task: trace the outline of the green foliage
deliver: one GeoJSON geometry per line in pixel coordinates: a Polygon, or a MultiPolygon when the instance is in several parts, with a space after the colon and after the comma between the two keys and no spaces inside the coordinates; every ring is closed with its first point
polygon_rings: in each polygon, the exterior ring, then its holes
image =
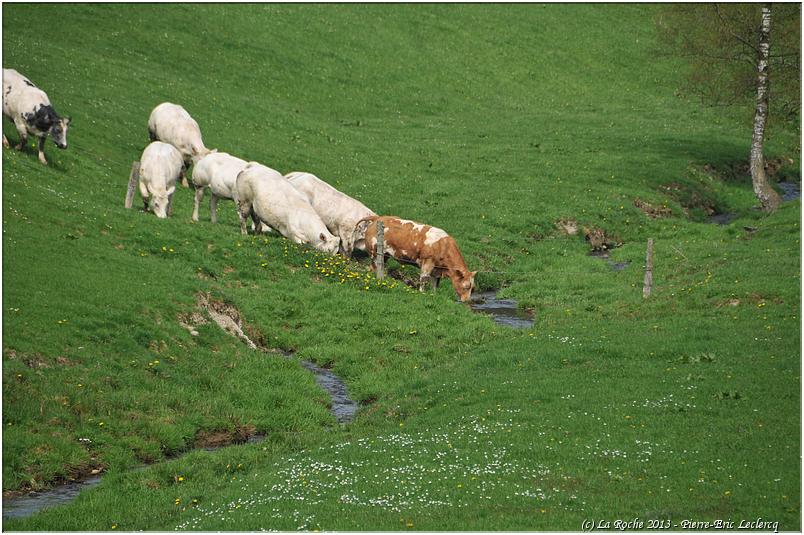
{"type": "MultiPolygon", "coordinates": [[[[800,530],[800,201],[786,203],[771,217],[758,212],[744,167],[749,141],[740,131],[743,110],[720,111],[675,97],[680,62],[655,56],[654,5],[551,5],[9,4],[3,6],[4,61],[46,89],[58,112],[74,117],[67,152],[46,147],[51,166],[41,167],[34,152],[3,150],[3,490],[28,489],[103,469],[103,482],[69,505],[3,524],[9,530],[329,529],[356,530],[578,530],[583,518],[774,518],[783,530],[800,530]],[[274,235],[242,237],[231,202],[219,202],[219,224],[210,224],[206,205],[194,225],[190,191],[178,189],[172,219],[122,208],[130,166],[147,142],[146,117],[161,100],[181,103],[199,121],[207,145],[282,170],[310,170],[377,211],[435,224],[454,236],[483,289],[495,288],[535,311],[536,326],[523,332],[505,328],[457,303],[449,283],[422,295],[394,279],[379,283],[368,273],[367,260],[329,258],[274,235]],[[329,398],[296,361],[249,348],[214,325],[198,306],[199,294],[236,307],[252,340],[328,367],[343,378],[360,408],[356,422],[341,428],[328,411],[329,398]],[[590,253],[581,233],[568,235],[555,226],[562,219],[601,229],[624,244],[610,252],[611,261],[631,263],[618,273],[590,253]],[[266,434],[266,441],[209,452],[193,448],[205,435],[241,435],[249,430],[266,434]],[[647,302],[641,296],[645,240],[655,238],[654,293],[647,302]],[[706,224],[707,207],[736,215],[728,226],[706,224]],[[637,198],[671,210],[654,218],[634,203],[637,198]],[[59,21],[46,32],[30,32],[31,20],[59,21]],[[198,336],[179,324],[196,313],[208,321],[193,324],[198,336]]],[[[787,178],[798,179],[799,138],[781,127],[767,144],[770,159],[788,162],[787,178]]],[[[391,265],[403,277],[415,277],[417,270],[391,265]]],[[[7,121],[2,130],[13,142],[17,136],[7,121]]]]}
{"type": "MultiPolygon", "coordinates": [[[[744,104],[756,98],[757,61],[762,4],[689,3],[664,5],[660,10],[656,18],[663,51],[686,58],[689,68],[687,90],[713,104],[744,104]]],[[[800,120],[801,69],[801,5],[794,3],[773,3],[770,43],[770,116],[785,123],[787,128],[796,128],[800,120]]]]}

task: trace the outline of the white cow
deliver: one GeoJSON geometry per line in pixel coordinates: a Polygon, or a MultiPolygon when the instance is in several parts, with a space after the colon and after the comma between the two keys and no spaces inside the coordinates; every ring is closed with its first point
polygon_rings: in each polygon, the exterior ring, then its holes
{"type": "Polygon", "coordinates": [[[139,187],[146,211],[150,206],[158,218],[165,218],[172,215],[172,200],[177,180],[183,177],[185,168],[184,160],[181,153],[171,144],[155,141],[148,145],[141,156],[139,172],[139,187]]]}
{"type": "Polygon", "coordinates": [[[259,233],[263,223],[275,229],[285,237],[297,243],[307,243],[319,250],[331,254],[336,254],[341,240],[330,233],[324,223],[302,193],[294,187],[278,172],[256,162],[251,162],[240,172],[236,180],[238,211],[240,219],[241,233],[246,235],[246,219],[251,216],[259,233]]]}
{"type": "MultiPolygon", "coordinates": [[[[28,135],[32,134],[38,138],[38,159],[44,165],[48,164],[44,154],[44,146],[47,136],[51,136],[55,144],[61,149],[67,149],[67,132],[71,121],[70,117],[60,117],[53,108],[46,93],[37,87],[28,79],[13,69],[3,69],[3,114],[13,122],[18,132],[20,139],[19,143],[15,148],[20,151],[26,146],[28,135]]],[[[7,136],[3,135],[3,144],[7,149],[10,145],[7,136]]]]}
{"type": "Polygon", "coordinates": [[[360,231],[355,231],[356,223],[360,220],[377,214],[355,199],[341,192],[311,173],[301,172],[293,172],[284,176],[296,188],[304,194],[309,202],[332,234],[340,237],[341,243],[341,251],[345,256],[350,257],[354,248],[365,251],[365,244],[364,240],[365,228],[360,231]]]}
{"type": "Polygon", "coordinates": [[[205,188],[209,188],[211,193],[210,205],[211,219],[213,223],[217,223],[217,202],[219,198],[236,200],[236,179],[238,174],[247,165],[246,161],[222,152],[213,151],[195,164],[192,173],[192,181],[196,189],[194,208],[192,219],[198,222],[200,201],[203,197],[205,188]]]}
{"type": "MultiPolygon", "coordinates": [[[[156,106],[151,113],[148,123],[150,141],[160,141],[171,144],[181,152],[187,167],[196,163],[210,152],[204,145],[199,125],[181,105],[165,102],[156,106]]],[[[182,183],[184,187],[189,187],[185,179],[182,183]]]]}

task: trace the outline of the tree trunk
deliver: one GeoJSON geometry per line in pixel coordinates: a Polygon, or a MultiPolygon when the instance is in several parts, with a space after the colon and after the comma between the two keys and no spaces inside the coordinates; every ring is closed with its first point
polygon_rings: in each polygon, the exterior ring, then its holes
{"type": "Polygon", "coordinates": [[[750,156],[750,168],[754,191],[766,212],[772,212],[776,210],[781,202],[781,198],[769,184],[767,178],[763,151],[764,141],[764,133],[768,115],[768,74],[769,40],[771,16],[770,4],[764,4],[762,8],[762,16],[759,47],[756,107],[750,156]]]}

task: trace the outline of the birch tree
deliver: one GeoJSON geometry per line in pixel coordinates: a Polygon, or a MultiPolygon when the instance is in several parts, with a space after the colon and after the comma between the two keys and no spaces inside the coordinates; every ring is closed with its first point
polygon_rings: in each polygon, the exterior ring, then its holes
{"type": "Polygon", "coordinates": [[[769,185],[765,169],[764,146],[770,120],[800,132],[801,58],[801,4],[695,4],[674,4],[662,7],[657,18],[660,42],[672,54],[684,57],[690,65],[687,91],[714,105],[753,105],[753,126],[749,162],[754,191],[766,211],[774,211],[780,201],[779,195],[769,185]]]}
{"type": "Polygon", "coordinates": [[[759,38],[757,69],[757,83],[756,108],[754,117],[753,132],[750,156],[750,169],[754,192],[760,201],[764,210],[771,212],[776,210],[781,202],[781,198],[768,183],[765,169],[764,146],[765,128],[768,116],[768,89],[769,39],[771,27],[771,7],[769,3],[762,6],[762,14],[759,38]]]}

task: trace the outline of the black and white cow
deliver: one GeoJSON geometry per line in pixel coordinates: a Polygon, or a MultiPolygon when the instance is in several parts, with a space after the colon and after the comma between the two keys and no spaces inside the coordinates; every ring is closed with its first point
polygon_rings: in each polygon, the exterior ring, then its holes
{"type": "MultiPolygon", "coordinates": [[[[20,151],[25,147],[29,134],[38,137],[38,156],[41,163],[47,165],[47,161],[44,154],[44,145],[48,134],[60,149],[67,149],[67,132],[71,121],[70,117],[60,117],[53,108],[46,93],[37,87],[29,80],[14,69],[3,69],[3,114],[13,122],[19,134],[20,139],[19,143],[15,148],[20,151]]],[[[3,144],[7,149],[10,145],[8,139],[3,134],[3,144]]]]}

